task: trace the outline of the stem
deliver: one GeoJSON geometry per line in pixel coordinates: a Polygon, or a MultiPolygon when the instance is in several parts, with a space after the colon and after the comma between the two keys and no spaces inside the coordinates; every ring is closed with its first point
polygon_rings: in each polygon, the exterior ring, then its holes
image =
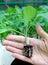
{"type": "Polygon", "coordinates": [[[24,36],[24,34],[20,32],[15,30],[16,29],[12,29],[12,31],[19,33],[24,36]]]}
{"type": "Polygon", "coordinates": [[[28,25],[29,23],[27,19],[26,23],[27,21],[26,25],[25,29],[26,27],[25,36],[25,42],[28,46],[29,42],[29,41],[27,37],[28,37],[28,29],[29,29],[28,25]]]}

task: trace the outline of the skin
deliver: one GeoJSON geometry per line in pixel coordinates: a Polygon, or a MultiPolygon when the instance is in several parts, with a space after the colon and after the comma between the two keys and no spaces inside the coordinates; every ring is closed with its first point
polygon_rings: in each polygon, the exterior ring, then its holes
{"type": "Polygon", "coordinates": [[[34,38],[29,38],[30,44],[31,45],[33,46],[33,53],[31,58],[26,58],[28,57],[23,56],[23,52],[22,54],[24,45],[25,39],[25,37],[23,36],[13,35],[9,35],[5,38],[7,39],[3,41],[3,45],[5,45],[5,47],[8,51],[12,52],[12,56],[23,61],[28,62],[35,65],[48,65],[48,35],[41,27],[39,23],[37,23],[36,28],[36,30],[39,36],[40,35],[42,38],[42,40],[34,38]]]}

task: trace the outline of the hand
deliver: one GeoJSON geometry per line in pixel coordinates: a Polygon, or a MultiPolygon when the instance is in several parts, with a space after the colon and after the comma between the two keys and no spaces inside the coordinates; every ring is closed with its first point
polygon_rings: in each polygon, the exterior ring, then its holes
{"type": "Polygon", "coordinates": [[[42,40],[41,40],[33,38],[29,38],[30,44],[31,45],[33,46],[33,53],[31,58],[28,58],[22,55],[24,54],[22,53],[24,45],[25,39],[26,38],[22,36],[12,35],[8,35],[6,39],[8,40],[4,40],[3,43],[8,51],[12,52],[12,56],[16,58],[30,63],[36,65],[48,65],[48,34],[43,30],[39,24],[37,24],[36,27],[37,33],[44,39],[42,40]]]}

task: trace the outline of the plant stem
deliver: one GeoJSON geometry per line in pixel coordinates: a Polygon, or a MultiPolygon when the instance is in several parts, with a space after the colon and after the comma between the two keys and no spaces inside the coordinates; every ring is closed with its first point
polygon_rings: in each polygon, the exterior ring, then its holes
{"type": "Polygon", "coordinates": [[[24,36],[26,36],[24,34],[14,29],[11,30],[18,33],[19,33],[24,36]]]}

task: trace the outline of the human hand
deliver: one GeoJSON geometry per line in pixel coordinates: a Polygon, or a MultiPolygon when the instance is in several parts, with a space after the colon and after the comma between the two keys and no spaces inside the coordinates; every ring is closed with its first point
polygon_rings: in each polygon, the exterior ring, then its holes
{"type": "Polygon", "coordinates": [[[37,33],[44,39],[42,40],[41,40],[33,38],[29,38],[30,44],[32,47],[33,45],[33,53],[31,58],[28,58],[24,56],[22,52],[23,52],[24,43],[25,41],[25,37],[21,36],[13,35],[8,35],[6,39],[8,40],[4,40],[3,43],[8,51],[12,52],[12,56],[16,58],[30,63],[36,65],[48,65],[48,34],[43,30],[39,24],[37,24],[36,27],[37,33]]]}

